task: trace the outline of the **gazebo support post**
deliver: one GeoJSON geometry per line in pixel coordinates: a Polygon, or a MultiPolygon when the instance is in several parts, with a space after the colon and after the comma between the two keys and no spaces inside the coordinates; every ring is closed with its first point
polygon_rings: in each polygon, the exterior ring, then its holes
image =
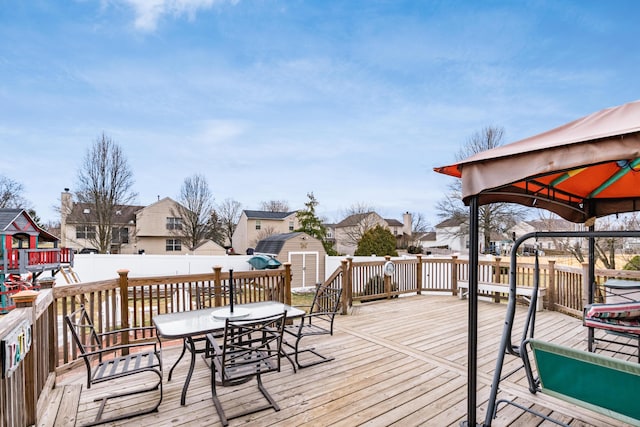
{"type": "Polygon", "coordinates": [[[477,342],[478,298],[477,294],[478,286],[479,242],[479,229],[478,218],[479,206],[477,197],[472,197],[469,204],[470,220],[469,268],[468,320],[468,363],[467,402],[467,420],[461,423],[462,426],[471,427],[476,427],[477,372],[477,342]]]}

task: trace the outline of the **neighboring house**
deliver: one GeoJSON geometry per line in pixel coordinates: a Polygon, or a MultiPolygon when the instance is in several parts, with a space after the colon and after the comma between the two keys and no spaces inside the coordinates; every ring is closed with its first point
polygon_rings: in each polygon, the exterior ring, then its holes
{"type": "Polygon", "coordinates": [[[324,282],[325,276],[325,257],[326,253],[322,241],[303,232],[294,232],[290,233],[276,234],[267,237],[259,241],[255,248],[255,253],[267,254],[274,255],[278,261],[282,263],[287,262],[291,263],[292,279],[292,287],[312,287],[319,283],[324,282]]]}
{"type": "MultiPolygon", "coordinates": [[[[170,198],[166,197],[148,206],[123,205],[117,209],[112,219],[112,238],[110,253],[133,254],[162,254],[179,255],[183,254],[210,255],[223,255],[227,252],[219,245],[211,241],[204,242],[193,251],[189,251],[187,246],[182,243],[180,231],[182,226],[182,219],[176,216],[179,204],[170,198]]],[[[78,251],[96,249],[94,240],[96,235],[97,220],[90,204],[73,203],[71,193],[64,191],[61,196],[61,246],[72,248],[78,251]]]]}
{"type": "MultiPolygon", "coordinates": [[[[66,191],[61,194],[61,223],[60,234],[61,246],[70,248],[79,252],[83,250],[97,249],[95,244],[96,232],[98,223],[96,213],[92,205],[84,203],[73,203],[70,191],[66,191]]],[[[130,205],[123,205],[116,210],[112,218],[112,241],[110,253],[134,253],[133,244],[133,237],[136,231],[136,212],[145,207],[130,205]]]]}
{"type": "Polygon", "coordinates": [[[408,212],[403,215],[403,222],[393,219],[387,219],[383,218],[375,212],[369,212],[350,215],[333,227],[335,239],[335,248],[339,254],[353,255],[357,247],[358,241],[366,231],[379,225],[387,229],[396,237],[397,241],[396,247],[399,248],[407,245],[411,238],[412,215],[408,212]]]}
{"type": "Polygon", "coordinates": [[[435,240],[423,240],[423,247],[426,253],[431,249],[446,249],[452,252],[467,253],[469,246],[469,238],[468,227],[465,221],[461,219],[450,218],[440,223],[435,226],[435,240]]]}
{"type": "Polygon", "coordinates": [[[232,246],[235,253],[240,254],[245,254],[249,248],[254,249],[259,241],[271,235],[291,232],[299,227],[296,211],[288,212],[276,212],[249,210],[243,210],[235,230],[232,237],[232,246]]]}
{"type": "Polygon", "coordinates": [[[414,241],[416,245],[422,247],[424,254],[429,254],[433,253],[434,248],[436,240],[436,231],[430,231],[426,232],[417,233],[417,235],[414,235],[414,241]]]}
{"type": "Polygon", "coordinates": [[[179,216],[179,203],[168,197],[166,197],[137,211],[136,216],[136,230],[134,248],[136,253],[143,251],[148,254],[183,254],[206,255],[223,255],[227,252],[223,247],[212,241],[204,241],[191,252],[187,245],[182,242],[181,232],[182,220],[179,216]]]}
{"type": "MultiPolygon", "coordinates": [[[[506,236],[508,243],[502,253],[505,254],[510,254],[513,241],[529,233],[551,231],[587,231],[583,224],[574,223],[560,218],[552,218],[550,219],[544,219],[518,222],[514,226],[507,230],[506,236]]],[[[581,238],[570,238],[566,237],[560,238],[548,238],[542,237],[537,239],[539,247],[542,251],[556,250],[564,251],[567,246],[573,246],[577,243],[583,243],[581,238]]],[[[530,240],[525,243],[523,249],[532,248],[534,244],[534,240],[530,240]]]]}

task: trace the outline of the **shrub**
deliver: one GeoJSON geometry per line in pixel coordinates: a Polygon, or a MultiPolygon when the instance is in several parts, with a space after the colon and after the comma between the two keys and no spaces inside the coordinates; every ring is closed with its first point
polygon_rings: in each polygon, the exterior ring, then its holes
{"type": "Polygon", "coordinates": [[[410,254],[422,254],[422,247],[420,246],[416,246],[410,245],[409,247],[408,245],[407,252],[410,254]]]}
{"type": "MultiPolygon", "coordinates": [[[[375,275],[368,280],[365,286],[365,290],[364,295],[366,296],[373,295],[384,294],[385,290],[384,284],[384,280],[383,276],[375,275]]],[[[391,282],[391,291],[398,291],[398,284],[395,282],[391,282]]],[[[367,301],[374,301],[378,299],[373,299],[367,301]]],[[[394,297],[395,298],[399,297],[396,294],[394,297]]],[[[379,299],[384,299],[384,297],[380,297],[379,299]]]]}
{"type": "Polygon", "coordinates": [[[636,255],[630,260],[626,264],[623,269],[626,270],[640,270],[640,256],[636,255]]]}

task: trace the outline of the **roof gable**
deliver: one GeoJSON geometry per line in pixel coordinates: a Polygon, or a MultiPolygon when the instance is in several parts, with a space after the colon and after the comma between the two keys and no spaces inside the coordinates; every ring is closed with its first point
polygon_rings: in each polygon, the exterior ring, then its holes
{"type": "Polygon", "coordinates": [[[57,241],[58,238],[49,233],[38,225],[24,209],[0,209],[0,234],[4,234],[11,235],[20,233],[24,233],[34,235],[38,235],[42,240],[53,241],[57,241]]]}

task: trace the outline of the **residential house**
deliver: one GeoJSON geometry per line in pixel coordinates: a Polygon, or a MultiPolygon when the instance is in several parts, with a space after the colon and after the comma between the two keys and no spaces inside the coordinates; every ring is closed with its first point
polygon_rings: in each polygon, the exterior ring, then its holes
{"type": "Polygon", "coordinates": [[[383,218],[375,212],[369,212],[350,215],[331,228],[335,233],[335,247],[338,253],[348,255],[353,255],[357,249],[358,241],[366,231],[379,225],[387,229],[396,237],[397,241],[396,247],[399,248],[407,245],[411,238],[412,215],[408,212],[403,215],[403,222],[393,219],[387,219],[383,218]]]}
{"type": "Polygon", "coordinates": [[[435,226],[435,239],[426,240],[422,241],[424,251],[428,252],[434,249],[447,250],[453,253],[467,253],[469,248],[469,240],[468,225],[464,219],[454,218],[450,218],[440,223],[435,226]]]}
{"type": "MultiPolygon", "coordinates": [[[[529,233],[551,231],[586,231],[584,224],[574,223],[561,218],[548,218],[526,221],[521,221],[517,223],[507,231],[508,245],[503,252],[503,254],[510,254],[513,241],[529,233]]],[[[567,237],[557,238],[542,237],[537,239],[538,247],[543,251],[559,251],[564,252],[568,246],[573,246],[583,243],[581,238],[571,238],[567,237]]],[[[527,251],[529,249],[533,249],[535,242],[532,240],[525,243],[522,247],[523,251],[527,251]]]]}
{"type": "MultiPolygon", "coordinates": [[[[110,249],[110,253],[132,254],[159,254],[180,255],[185,254],[222,255],[226,253],[225,249],[213,241],[206,241],[192,251],[182,243],[181,234],[182,220],[179,216],[178,203],[167,196],[148,206],[130,205],[119,206],[112,218],[112,233],[110,249]]],[[[73,203],[71,193],[67,190],[61,194],[61,246],[74,249],[78,252],[96,250],[95,240],[98,221],[95,212],[90,204],[80,203],[73,203]]]]}
{"type": "Polygon", "coordinates": [[[254,249],[259,241],[271,235],[292,232],[299,227],[296,211],[286,212],[277,212],[250,210],[243,210],[235,230],[232,236],[232,246],[235,253],[240,254],[244,254],[254,249]]]}

